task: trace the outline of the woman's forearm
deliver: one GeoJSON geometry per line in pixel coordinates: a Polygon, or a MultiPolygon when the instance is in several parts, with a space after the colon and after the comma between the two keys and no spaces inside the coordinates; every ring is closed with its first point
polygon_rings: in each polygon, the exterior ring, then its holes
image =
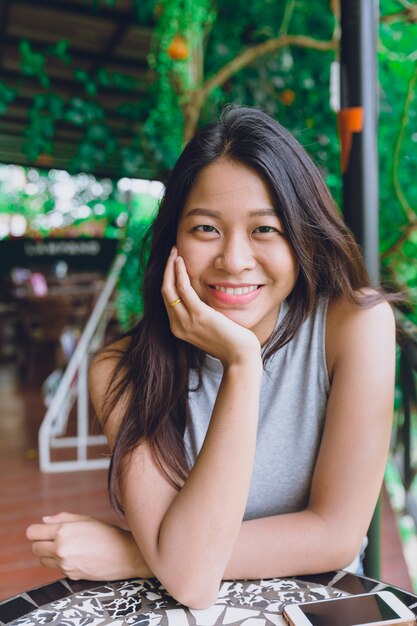
{"type": "Polygon", "coordinates": [[[272,516],[243,522],[231,556],[224,573],[224,579],[253,579],[300,575],[342,569],[351,563],[359,552],[363,536],[359,536],[355,527],[348,524],[344,526],[335,520],[327,519],[311,510],[307,509],[299,512],[272,516]]]}
{"type": "MultiPolygon", "coordinates": [[[[332,533],[323,519],[310,511],[306,510],[296,513],[279,515],[243,522],[222,578],[226,580],[270,578],[314,573],[343,568],[351,562],[359,552],[359,546],[345,534],[345,542],[338,533],[332,533]]],[[[144,561],[133,536],[129,531],[125,531],[124,546],[118,553],[124,553],[124,563],[119,565],[124,578],[133,577],[147,578],[155,576],[144,561]]]]}
{"type": "MultiPolygon", "coordinates": [[[[222,578],[226,580],[241,579],[256,579],[298,575],[343,568],[352,561],[359,551],[359,547],[345,533],[345,542],[338,533],[332,533],[328,526],[321,517],[308,510],[296,513],[279,515],[242,522],[238,535],[222,578]]],[[[144,560],[132,534],[128,531],[124,531],[123,546],[117,553],[124,554],[124,563],[119,565],[124,578],[134,577],[146,578],[154,576],[144,560]]]]}
{"type": "MultiPolygon", "coordinates": [[[[137,489],[137,479],[132,475],[126,482],[126,511],[129,524],[144,553],[145,558],[156,575],[174,596],[187,604],[200,604],[198,600],[193,601],[193,589],[207,590],[207,597],[216,593],[240,529],[249,491],[256,445],[261,368],[257,362],[247,367],[230,367],[225,371],[203,447],[191,472],[183,487],[171,501],[151,539],[143,533],[143,512],[137,516],[133,503],[137,489]]],[[[142,478],[144,484],[152,482],[152,478],[146,476],[142,478]]],[[[201,604],[208,604],[202,599],[201,604]]],[[[138,464],[137,469],[144,466],[138,464]]]]}
{"type": "Polygon", "coordinates": [[[117,579],[137,577],[140,578],[149,578],[155,576],[145,561],[141,552],[131,532],[127,530],[120,529],[119,539],[118,537],[119,544],[116,553],[118,557],[118,563],[113,563],[115,572],[118,567],[117,579]]]}

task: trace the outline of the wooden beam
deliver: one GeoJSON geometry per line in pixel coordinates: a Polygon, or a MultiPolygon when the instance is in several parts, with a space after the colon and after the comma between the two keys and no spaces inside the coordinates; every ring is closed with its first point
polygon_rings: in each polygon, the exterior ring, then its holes
{"type": "MultiPolygon", "coordinates": [[[[130,0],[126,3],[127,9],[121,9],[120,7],[123,3],[119,0],[113,5],[102,2],[99,7],[95,7],[92,2],[88,3],[71,0],[44,0],[36,0],[36,6],[40,8],[58,10],[68,13],[76,14],[87,17],[99,17],[114,23],[115,20],[124,18],[129,15],[132,23],[135,21],[135,14],[133,4],[130,0]]],[[[33,0],[13,0],[14,5],[21,5],[29,7],[33,7],[34,3],[33,0]]],[[[154,19],[151,24],[145,25],[149,28],[153,28],[156,25],[154,19]]]]}
{"type": "Polygon", "coordinates": [[[94,57],[94,60],[90,67],[89,73],[94,76],[99,70],[105,64],[113,58],[115,51],[124,38],[128,30],[131,22],[130,18],[127,18],[116,25],[114,30],[108,41],[104,45],[101,53],[94,57]]]}
{"type": "Polygon", "coordinates": [[[11,4],[11,0],[0,0],[0,70],[3,65],[4,54],[5,40],[6,35],[9,25],[10,20],[11,4]]]}

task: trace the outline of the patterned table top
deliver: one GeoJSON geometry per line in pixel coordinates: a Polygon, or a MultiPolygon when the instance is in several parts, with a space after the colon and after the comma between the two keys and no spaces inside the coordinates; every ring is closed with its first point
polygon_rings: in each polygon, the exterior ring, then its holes
{"type": "Polygon", "coordinates": [[[24,593],[0,604],[0,623],[14,626],[140,626],[281,626],[285,623],[281,615],[283,604],[298,603],[386,589],[392,591],[417,614],[417,596],[381,582],[339,571],[329,573],[298,578],[254,580],[248,581],[227,581],[222,584],[217,602],[209,609],[199,610],[188,609],[171,598],[156,579],[134,579],[107,583],[64,579],[24,593]]]}

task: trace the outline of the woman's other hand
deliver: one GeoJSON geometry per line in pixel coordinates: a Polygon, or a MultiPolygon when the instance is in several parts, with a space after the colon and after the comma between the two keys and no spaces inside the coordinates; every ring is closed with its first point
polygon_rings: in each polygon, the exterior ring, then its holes
{"type": "Polygon", "coordinates": [[[74,580],[82,579],[91,580],[114,580],[132,577],[148,577],[152,575],[139,550],[131,533],[117,526],[100,521],[91,517],[69,513],[62,512],[55,515],[43,517],[43,524],[34,524],[28,527],[26,533],[27,538],[32,542],[32,549],[42,565],[58,569],[66,576],[74,580]]]}

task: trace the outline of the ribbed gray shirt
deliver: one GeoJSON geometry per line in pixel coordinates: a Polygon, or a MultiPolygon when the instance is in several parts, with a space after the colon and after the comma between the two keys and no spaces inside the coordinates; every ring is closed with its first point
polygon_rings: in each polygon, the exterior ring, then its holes
{"type": "MultiPolygon", "coordinates": [[[[325,347],[325,336],[327,301],[321,301],[314,312],[302,325],[293,340],[277,352],[268,362],[264,370],[261,383],[259,415],[255,461],[244,519],[251,519],[301,510],[307,506],[314,467],[321,439],[330,385],[326,364],[325,347]]],[[[220,361],[207,354],[202,371],[202,384],[198,389],[189,392],[189,412],[184,440],[190,466],[194,464],[204,440],[221,380],[223,369],[220,361]]],[[[190,389],[195,389],[198,383],[197,372],[190,371],[190,389]]],[[[278,324],[285,313],[286,307],[285,302],[281,307],[278,324]]]]}

